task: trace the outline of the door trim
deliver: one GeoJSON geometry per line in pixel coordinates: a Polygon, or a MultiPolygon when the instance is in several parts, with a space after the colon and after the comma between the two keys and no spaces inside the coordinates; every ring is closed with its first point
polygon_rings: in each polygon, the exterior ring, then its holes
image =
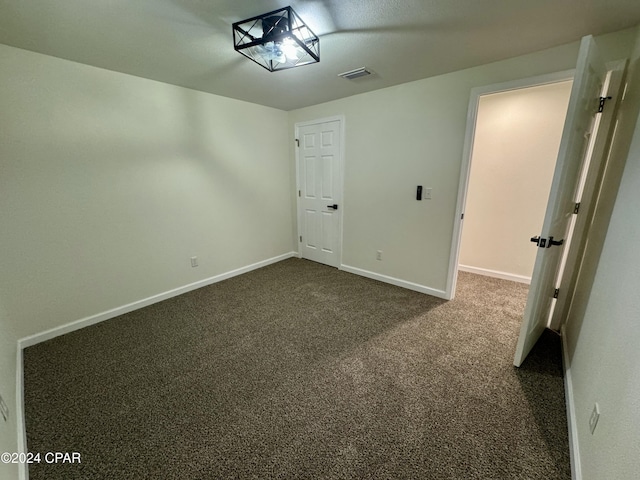
{"type": "MultiPolygon", "coordinates": [[[[340,218],[340,233],[338,237],[339,249],[338,269],[341,270],[343,265],[343,250],[344,222],[346,202],[344,192],[345,152],[345,117],[343,114],[306,121],[294,123],[294,141],[299,139],[299,129],[302,127],[336,121],[340,123],[339,127],[341,144],[340,145],[340,152],[341,160],[339,170],[339,182],[338,187],[342,196],[342,212],[340,218]]],[[[302,211],[300,198],[297,192],[301,190],[300,179],[300,168],[299,147],[294,145],[295,155],[295,190],[294,195],[296,199],[296,211],[297,223],[295,244],[298,246],[295,249],[299,258],[302,258],[302,254],[299,239],[302,234],[302,211]]]]}
{"type": "Polygon", "coordinates": [[[456,289],[463,220],[462,216],[465,210],[470,173],[478,110],[480,96],[490,94],[561,82],[574,79],[575,68],[564,71],[505,82],[476,87],[471,90],[467,116],[467,121],[461,166],[457,199],[451,245],[447,282],[445,291],[446,297],[449,301],[454,298],[456,289]]]}

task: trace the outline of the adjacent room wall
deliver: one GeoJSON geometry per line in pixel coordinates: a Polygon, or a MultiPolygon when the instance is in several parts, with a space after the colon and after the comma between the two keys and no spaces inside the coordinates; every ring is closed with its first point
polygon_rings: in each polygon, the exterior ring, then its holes
{"type": "Polygon", "coordinates": [[[507,277],[520,281],[530,280],[537,251],[528,240],[541,230],[559,148],[572,82],[561,82],[480,96],[479,102],[459,260],[460,265],[477,273],[507,277]]]}
{"type": "Polygon", "coordinates": [[[0,45],[0,245],[0,299],[16,336],[20,338],[292,251],[290,169],[287,144],[287,116],[285,112],[0,45]],[[199,267],[191,268],[191,256],[198,256],[199,267]]]}
{"type": "MultiPolygon", "coordinates": [[[[292,163],[295,163],[294,123],[341,114],[345,116],[345,147],[343,264],[363,270],[396,278],[443,292],[446,286],[470,90],[476,87],[575,68],[578,46],[579,42],[507,60],[375,91],[290,112],[289,129],[292,163]],[[432,200],[415,201],[416,185],[432,188],[432,200]],[[376,261],[376,250],[384,251],[383,261],[376,261]]],[[[605,58],[609,60],[627,57],[635,35],[634,29],[603,36],[597,39],[605,58]]],[[[294,226],[290,236],[297,245],[297,231],[294,226]]],[[[366,76],[353,82],[365,82],[366,76]]],[[[295,218],[295,196],[292,200],[295,218]]],[[[293,182],[290,191],[296,191],[293,182]]]]}
{"type": "Polygon", "coordinates": [[[638,206],[640,195],[640,28],[632,57],[627,92],[618,116],[619,121],[617,133],[612,149],[610,163],[626,165],[611,218],[607,219],[611,195],[602,200],[594,224],[596,229],[590,243],[579,281],[577,295],[572,306],[565,332],[571,384],[574,400],[573,409],[583,480],[599,480],[605,478],[620,480],[632,480],[638,477],[638,453],[640,449],[640,305],[637,298],[640,287],[640,212],[638,206]],[[589,430],[589,419],[595,402],[599,404],[601,414],[594,435],[589,430]]]}

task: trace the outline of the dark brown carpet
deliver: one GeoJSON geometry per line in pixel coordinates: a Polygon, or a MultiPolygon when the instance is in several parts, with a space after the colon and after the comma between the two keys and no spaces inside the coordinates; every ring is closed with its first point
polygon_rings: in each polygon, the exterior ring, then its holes
{"type": "Polygon", "coordinates": [[[520,370],[511,364],[527,290],[525,285],[461,273],[456,300],[449,302],[360,277],[304,260],[291,259],[160,303],[26,349],[25,354],[25,388],[28,447],[31,452],[65,451],[82,453],[81,465],[31,465],[31,479],[287,479],[291,478],[370,479],[571,479],[559,340],[548,332],[520,370]]]}

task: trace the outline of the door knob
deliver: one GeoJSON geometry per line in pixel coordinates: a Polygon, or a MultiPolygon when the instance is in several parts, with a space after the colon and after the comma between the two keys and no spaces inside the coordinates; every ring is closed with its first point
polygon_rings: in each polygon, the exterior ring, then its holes
{"type": "Polygon", "coordinates": [[[563,245],[564,240],[563,239],[556,241],[557,240],[553,240],[553,236],[550,236],[547,248],[549,248],[552,246],[558,246],[563,245]]]}
{"type": "Polygon", "coordinates": [[[332,204],[334,205],[329,205],[326,207],[334,210],[337,210],[338,208],[338,204],[332,204]]]}

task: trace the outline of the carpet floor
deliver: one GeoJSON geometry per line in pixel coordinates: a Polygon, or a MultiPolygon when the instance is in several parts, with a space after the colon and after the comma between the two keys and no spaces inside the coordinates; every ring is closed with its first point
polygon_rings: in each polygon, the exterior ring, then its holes
{"type": "Polygon", "coordinates": [[[511,366],[528,286],[460,272],[456,299],[450,302],[378,282],[304,260],[290,259],[153,305],[25,349],[24,355],[25,411],[29,452],[80,452],[81,464],[32,464],[29,469],[30,479],[317,479],[571,479],[559,338],[547,331],[521,369],[511,366]]]}

